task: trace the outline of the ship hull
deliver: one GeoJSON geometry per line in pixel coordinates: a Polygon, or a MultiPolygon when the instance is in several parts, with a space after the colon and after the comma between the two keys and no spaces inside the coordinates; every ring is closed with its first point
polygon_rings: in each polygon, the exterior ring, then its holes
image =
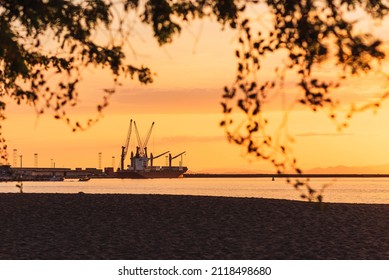
{"type": "Polygon", "coordinates": [[[125,170],[117,171],[115,174],[117,178],[122,178],[141,179],[164,178],[177,178],[182,177],[185,172],[187,171],[187,167],[163,167],[161,168],[148,168],[144,170],[125,170]]]}

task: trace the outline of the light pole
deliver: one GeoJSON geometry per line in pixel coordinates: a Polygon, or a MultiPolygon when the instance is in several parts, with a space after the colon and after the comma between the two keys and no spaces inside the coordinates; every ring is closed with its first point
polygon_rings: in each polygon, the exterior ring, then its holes
{"type": "Polygon", "coordinates": [[[13,149],[13,166],[16,167],[17,167],[17,149],[13,149]]]}

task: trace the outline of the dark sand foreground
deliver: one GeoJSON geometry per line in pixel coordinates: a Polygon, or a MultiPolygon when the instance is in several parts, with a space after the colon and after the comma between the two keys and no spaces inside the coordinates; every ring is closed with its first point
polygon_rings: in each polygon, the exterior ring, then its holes
{"type": "Polygon", "coordinates": [[[77,194],[0,194],[0,259],[7,259],[389,259],[389,205],[326,204],[325,210],[319,210],[317,205],[301,202],[261,199],[154,195],[99,195],[77,194]]]}

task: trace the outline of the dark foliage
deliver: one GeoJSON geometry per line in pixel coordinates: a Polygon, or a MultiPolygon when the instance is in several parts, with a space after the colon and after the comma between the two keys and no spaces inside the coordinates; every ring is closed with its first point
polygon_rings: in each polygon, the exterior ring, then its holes
{"type": "MultiPolygon", "coordinates": [[[[255,21],[245,17],[237,19],[237,27],[239,34],[239,47],[235,53],[237,60],[237,72],[235,81],[230,87],[225,86],[222,105],[225,117],[221,124],[225,129],[229,140],[247,148],[247,153],[255,157],[270,161],[279,173],[284,173],[292,168],[297,174],[302,172],[297,163],[297,159],[293,157],[289,144],[293,141],[288,135],[284,136],[287,140],[282,140],[280,135],[272,135],[266,131],[269,121],[263,114],[270,93],[283,89],[286,72],[294,73],[298,80],[296,85],[303,93],[303,97],[296,101],[316,111],[328,107],[334,109],[339,103],[330,92],[340,86],[345,79],[372,71],[385,57],[381,41],[372,34],[355,31],[356,21],[349,20],[346,13],[360,9],[374,20],[380,20],[388,14],[388,7],[384,1],[265,1],[273,19],[273,28],[266,32],[255,30],[255,21]],[[286,53],[288,58],[284,64],[277,67],[274,75],[274,79],[268,80],[261,79],[259,73],[266,56],[282,51],[286,53]],[[338,68],[341,74],[335,81],[328,81],[315,74],[315,68],[324,62],[334,61],[333,68],[338,68]],[[245,116],[245,121],[235,122],[233,112],[245,116]]],[[[301,192],[301,197],[310,200],[321,201],[323,188],[319,192],[310,186],[309,181],[297,180],[293,182],[289,181],[294,187],[301,192]]],[[[361,108],[352,107],[347,117],[349,120],[355,112],[378,106],[380,102],[389,94],[385,92],[381,96],[380,101],[365,105],[361,108]]],[[[336,114],[331,111],[330,118],[336,120],[336,114]]],[[[348,125],[342,122],[339,127],[348,125]]]]}
{"type": "MultiPolygon", "coordinates": [[[[71,121],[66,112],[68,107],[77,105],[77,86],[82,76],[82,70],[90,66],[110,68],[115,86],[119,83],[119,77],[128,76],[136,79],[143,84],[151,83],[153,78],[150,69],[144,66],[126,65],[124,49],[125,39],[125,21],[119,11],[137,11],[140,20],[152,28],[155,38],[160,45],[172,42],[174,36],[180,33],[182,23],[204,17],[215,19],[224,28],[236,29],[239,34],[239,48],[235,53],[237,60],[237,72],[235,81],[224,89],[222,106],[225,117],[221,124],[225,129],[229,140],[246,148],[248,154],[272,162],[278,172],[284,172],[290,165],[298,174],[297,160],[290,155],[288,147],[266,132],[268,121],[262,114],[270,91],[283,86],[285,72],[294,72],[298,77],[298,85],[305,96],[298,101],[314,110],[337,106],[330,91],[339,86],[341,82],[351,76],[369,72],[385,57],[381,41],[372,34],[355,32],[355,21],[348,19],[347,12],[361,10],[375,20],[380,20],[388,14],[387,1],[375,0],[305,0],[301,1],[293,0],[259,1],[227,0],[223,1],[205,0],[194,1],[152,0],[145,1],[131,0],[112,1],[108,0],[82,1],[58,0],[54,1],[34,0],[24,1],[0,0],[0,95],[9,97],[19,104],[23,102],[34,106],[39,114],[52,109],[55,118],[62,119],[69,123],[74,130],[82,129],[91,125],[98,119],[101,112],[108,104],[110,95],[114,93],[115,88],[106,89],[101,104],[97,105],[98,117],[89,120],[85,125],[71,121]],[[288,61],[276,70],[274,80],[262,80],[257,75],[266,56],[281,50],[288,52],[288,61]],[[256,21],[246,17],[249,5],[266,5],[272,18],[272,29],[268,31],[256,30],[256,21]],[[337,81],[327,81],[315,76],[314,67],[333,58],[342,75],[337,81]],[[104,43],[97,41],[94,35],[101,29],[118,31],[122,38],[108,40],[104,43]],[[232,113],[241,112],[247,118],[243,123],[235,124],[232,113]],[[48,82],[54,75],[58,81],[55,86],[48,82]]],[[[321,200],[321,194],[312,189],[307,182],[298,181],[293,185],[298,189],[305,187],[301,195],[310,200],[321,200]]],[[[2,159],[6,159],[6,144],[2,137],[1,142],[2,159]]],[[[0,117],[4,119],[5,101],[0,101],[0,117]]],[[[349,117],[355,112],[365,108],[352,109],[349,117]]],[[[366,108],[379,105],[367,104],[366,108]]],[[[336,119],[336,114],[331,114],[331,118],[336,119]]]]}

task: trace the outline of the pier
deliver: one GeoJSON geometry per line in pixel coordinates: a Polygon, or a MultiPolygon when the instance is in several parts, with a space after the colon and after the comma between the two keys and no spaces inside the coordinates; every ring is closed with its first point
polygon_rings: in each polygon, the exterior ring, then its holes
{"type": "Polygon", "coordinates": [[[191,173],[187,174],[184,174],[184,178],[377,178],[388,178],[389,174],[310,174],[308,173],[304,174],[275,174],[267,173],[250,174],[252,173],[246,174],[237,174],[223,173],[219,174],[197,173],[191,173]]]}
{"type": "Polygon", "coordinates": [[[113,172],[113,168],[105,168],[104,170],[95,168],[84,168],[86,169],[78,168],[73,169],[69,168],[53,168],[21,167],[12,167],[8,165],[2,165],[0,168],[0,181],[21,181],[19,180],[28,181],[59,181],[65,179],[79,179],[88,177],[89,178],[103,178],[111,176],[113,172]]]}

